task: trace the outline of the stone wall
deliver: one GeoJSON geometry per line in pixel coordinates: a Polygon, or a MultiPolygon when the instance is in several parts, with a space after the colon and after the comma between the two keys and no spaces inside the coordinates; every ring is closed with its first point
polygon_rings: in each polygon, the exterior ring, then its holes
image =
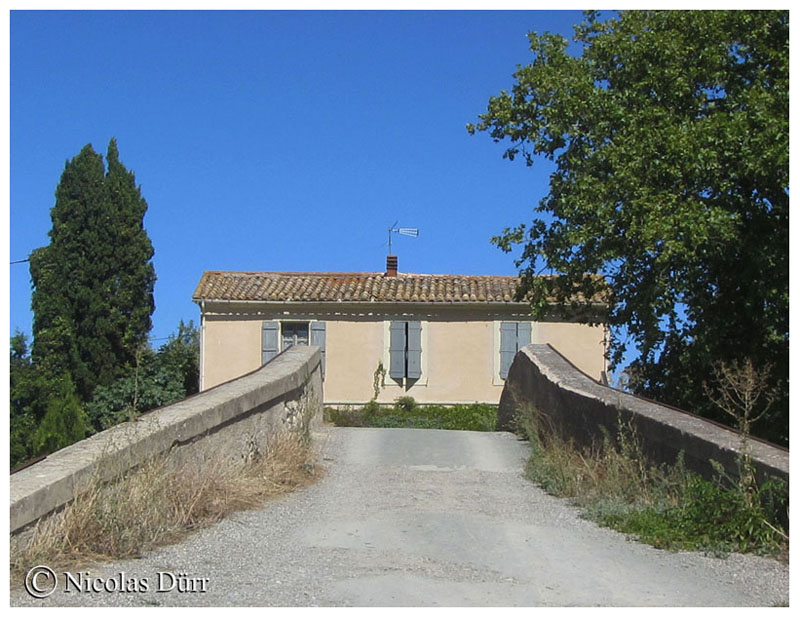
{"type": "MultiPolygon", "coordinates": [[[[741,441],[736,431],[687,412],[653,402],[601,385],[576,368],[549,344],[527,346],[518,352],[514,360],[501,397],[498,413],[498,428],[509,428],[516,411],[526,406],[532,406],[564,434],[584,445],[603,437],[601,426],[614,434],[621,421],[632,424],[647,455],[654,461],[673,464],[681,451],[687,467],[708,478],[713,474],[712,459],[720,463],[730,472],[735,473],[741,441]]],[[[773,476],[789,480],[789,453],[787,449],[751,437],[749,444],[755,467],[760,477],[773,476]]]]}
{"type": "Polygon", "coordinates": [[[322,420],[322,384],[319,348],[307,346],[294,346],[256,371],[176,403],[145,414],[135,421],[121,424],[67,447],[12,475],[10,481],[10,530],[13,535],[70,501],[91,481],[104,481],[162,454],[172,458],[194,458],[199,462],[212,456],[248,457],[264,450],[271,436],[280,431],[310,431],[322,420]]]}

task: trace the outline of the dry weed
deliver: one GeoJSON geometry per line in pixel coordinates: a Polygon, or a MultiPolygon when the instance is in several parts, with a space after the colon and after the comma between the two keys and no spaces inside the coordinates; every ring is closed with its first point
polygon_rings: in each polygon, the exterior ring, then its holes
{"type": "Polygon", "coordinates": [[[94,477],[82,493],[61,511],[40,520],[33,529],[11,544],[11,573],[14,578],[36,564],[46,564],[54,568],[67,568],[93,561],[134,557],[158,546],[177,542],[193,530],[212,524],[237,511],[255,508],[271,497],[311,483],[321,473],[307,440],[295,433],[284,432],[273,436],[265,453],[257,457],[239,459],[218,455],[199,464],[194,459],[177,464],[167,455],[150,461],[106,484],[94,477]]]}

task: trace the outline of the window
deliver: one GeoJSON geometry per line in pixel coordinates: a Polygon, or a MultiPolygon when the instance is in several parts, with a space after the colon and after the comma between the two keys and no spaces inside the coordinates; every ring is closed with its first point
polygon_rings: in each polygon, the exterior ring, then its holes
{"type": "Polygon", "coordinates": [[[309,345],[309,333],[310,335],[310,344],[321,348],[321,369],[323,380],[325,376],[326,342],[326,323],[319,321],[264,321],[262,325],[262,364],[266,363],[277,355],[279,351],[283,351],[294,345],[309,345]]]}
{"type": "Polygon", "coordinates": [[[399,380],[406,378],[417,380],[422,376],[422,365],[421,361],[422,349],[422,335],[421,321],[391,321],[389,331],[390,338],[389,355],[389,374],[392,379],[399,380]]]}
{"type": "Polygon", "coordinates": [[[531,336],[532,328],[530,322],[501,322],[500,327],[500,377],[505,380],[507,378],[510,367],[517,352],[523,347],[531,343],[531,336]]]}
{"type": "Polygon", "coordinates": [[[282,350],[285,350],[294,345],[308,345],[309,337],[309,322],[300,323],[284,322],[281,325],[282,350]]]}

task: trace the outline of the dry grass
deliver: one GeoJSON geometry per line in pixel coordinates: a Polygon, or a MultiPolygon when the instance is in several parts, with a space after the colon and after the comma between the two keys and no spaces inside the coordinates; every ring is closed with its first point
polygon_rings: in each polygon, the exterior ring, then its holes
{"type": "Polygon", "coordinates": [[[196,462],[175,463],[167,456],[153,460],[131,472],[123,474],[111,483],[90,482],[86,490],[61,511],[41,520],[25,539],[11,546],[11,569],[12,579],[37,564],[46,564],[54,568],[67,568],[93,561],[136,557],[155,547],[179,541],[193,530],[212,524],[237,511],[255,508],[271,497],[311,483],[319,476],[321,469],[316,463],[307,439],[295,433],[284,432],[271,438],[267,452],[258,458],[236,459],[220,455],[206,460],[200,465],[196,462]]]}
{"type": "Polygon", "coordinates": [[[619,419],[616,436],[604,432],[604,439],[589,446],[580,447],[558,430],[542,413],[528,406],[520,411],[516,420],[518,426],[532,442],[533,452],[526,469],[527,476],[553,494],[571,499],[580,507],[596,507],[600,504],[622,505],[626,504],[633,508],[656,506],[663,509],[680,504],[687,476],[680,456],[675,466],[658,466],[650,464],[644,454],[635,431],[630,423],[619,419]]]}

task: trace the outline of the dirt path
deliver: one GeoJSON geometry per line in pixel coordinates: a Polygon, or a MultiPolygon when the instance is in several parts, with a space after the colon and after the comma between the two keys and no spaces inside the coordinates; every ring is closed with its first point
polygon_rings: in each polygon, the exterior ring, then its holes
{"type": "Polygon", "coordinates": [[[788,602],[788,567],[764,558],[735,556],[722,560],[691,553],[668,553],[626,540],[624,536],[580,519],[576,510],[547,495],[520,476],[528,446],[509,434],[424,430],[327,428],[318,436],[327,473],[318,484],[200,532],[182,544],[159,550],[139,560],[114,563],[92,569],[84,581],[115,579],[126,582],[147,580],[147,592],[64,592],[64,575],[55,594],[43,600],[32,599],[22,590],[12,592],[11,605],[36,605],[389,606],[512,606],[725,606],[770,605],[788,602]],[[159,584],[175,586],[171,592],[158,592],[159,584]],[[178,592],[181,583],[195,591],[178,592]]]}

